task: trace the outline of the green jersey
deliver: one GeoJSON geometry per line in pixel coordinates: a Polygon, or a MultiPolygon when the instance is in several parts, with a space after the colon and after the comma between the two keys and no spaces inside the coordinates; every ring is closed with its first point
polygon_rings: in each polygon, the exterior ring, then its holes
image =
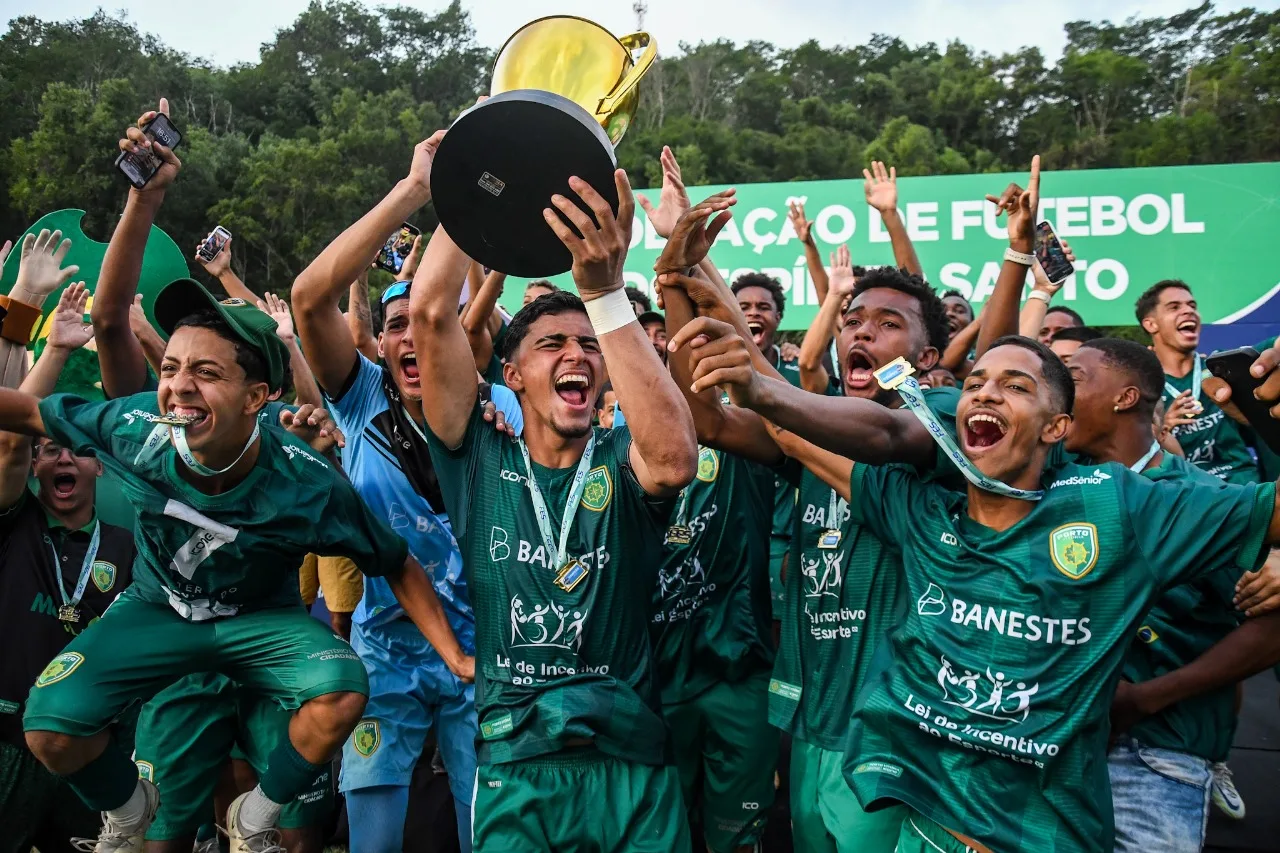
{"type": "MultiPolygon", "coordinates": [[[[796,738],[830,751],[843,751],[855,700],[869,674],[874,656],[886,631],[902,617],[902,555],[852,518],[847,503],[813,473],[792,462],[788,476],[798,476],[799,494],[786,590],[779,654],[770,686],[769,722],[796,738]]],[[[944,425],[952,427],[959,395],[955,388],[925,389],[926,400],[944,425]]],[[[946,474],[956,470],[941,452],[935,465],[946,474]]]]}
{"type": "MultiPolygon", "coordinates": [[[[1175,427],[1171,432],[1184,451],[1186,460],[1201,469],[1230,483],[1242,484],[1256,482],[1259,478],[1257,466],[1249,452],[1243,428],[1223,411],[1203,390],[1198,400],[1204,408],[1192,423],[1175,427]]],[[[1184,378],[1165,374],[1165,388],[1162,398],[1167,406],[1177,394],[1191,389],[1195,371],[1191,370],[1184,378]]]]}
{"type": "MultiPolygon", "coordinates": [[[[1236,628],[1244,617],[1234,606],[1234,590],[1241,570],[1230,562],[1197,580],[1165,591],[1141,622],[1124,662],[1123,678],[1134,683],[1146,681],[1189,664],[1236,628]]],[[[1236,730],[1235,687],[1229,686],[1182,701],[1134,725],[1130,733],[1145,746],[1169,749],[1196,755],[1214,762],[1226,760],[1236,730]]],[[[1142,472],[1148,479],[1223,485],[1221,481],[1172,454],[1165,453],[1159,465],[1142,472]]]]}
{"type": "Polygon", "coordinates": [[[736,682],[773,666],[774,650],[769,592],[769,533],[774,477],[773,470],[728,453],[702,447],[695,479],[679,496],[668,525],[678,533],[667,537],[654,596],[653,630],[657,670],[664,703],[684,702],[721,682],[736,682]],[[685,530],[690,541],[680,541],[685,530]]]}
{"type": "Polygon", "coordinates": [[[1232,561],[1244,570],[1258,567],[1275,502],[1275,484],[1226,487],[1185,482],[1154,482],[1114,463],[1095,466],[1067,465],[1044,478],[1045,494],[1022,520],[1004,532],[986,528],[968,517],[967,494],[925,481],[903,466],[855,466],[851,482],[853,518],[902,549],[907,593],[906,617],[889,632],[854,714],[845,756],[845,777],[865,809],[900,800],[946,827],[965,833],[994,850],[1110,851],[1114,833],[1106,754],[1111,700],[1124,658],[1144,615],[1162,589],[1197,580],[1232,561]]]}
{"type": "MultiPolygon", "coordinates": [[[[781,477],[775,477],[772,522],[770,545],[771,568],[775,590],[780,592],[784,587],[779,576],[782,569],[784,558],[788,558],[794,529],[794,515],[797,499],[796,484],[781,477]]],[[[782,361],[780,348],[775,346],[776,357],[773,364],[780,374],[795,387],[802,387],[798,361],[782,361]]]]}
{"type": "Polygon", "coordinates": [[[495,431],[476,406],[459,449],[449,450],[428,431],[429,446],[455,537],[461,552],[476,618],[476,705],[481,737],[476,756],[483,765],[505,763],[555,752],[590,738],[601,752],[638,763],[661,764],[666,756],[666,735],[648,634],[651,602],[662,557],[662,543],[673,501],[646,495],[628,463],[631,438],[628,428],[594,429],[595,445],[579,500],[574,503],[565,562],[545,545],[527,478],[532,474],[544,500],[552,538],[558,546],[561,524],[579,467],[551,469],[526,461],[519,442],[495,431]]]}
{"type": "Polygon", "coordinates": [[[367,575],[395,576],[403,569],[408,547],[365,506],[344,476],[287,432],[273,427],[262,428],[258,460],[248,476],[230,490],[216,495],[202,493],[178,474],[178,453],[166,443],[154,456],[141,453],[159,414],[155,394],[143,393],[105,402],[91,402],[69,395],[53,395],[39,404],[46,432],[54,441],[79,453],[92,451],[119,478],[122,492],[137,512],[137,554],[132,585],[124,594],[147,602],[167,602],[185,619],[196,621],[274,607],[301,606],[297,568],[310,552],[349,557],[367,575]]]}

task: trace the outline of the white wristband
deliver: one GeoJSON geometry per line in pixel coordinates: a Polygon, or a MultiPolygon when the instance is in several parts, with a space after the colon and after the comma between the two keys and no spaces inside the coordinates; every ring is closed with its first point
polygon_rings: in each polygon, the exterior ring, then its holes
{"type": "Polygon", "coordinates": [[[1047,292],[1033,289],[1028,296],[1028,300],[1035,299],[1041,300],[1047,305],[1050,303],[1052,296],[1047,292]]]}
{"type": "Polygon", "coordinates": [[[1026,266],[1031,266],[1035,259],[1033,254],[1018,252],[1010,247],[1005,249],[1004,256],[1004,260],[1009,261],[1026,266]]]}
{"type": "Polygon", "coordinates": [[[597,335],[609,333],[637,320],[636,314],[624,290],[618,289],[596,299],[583,302],[589,319],[597,335]]]}

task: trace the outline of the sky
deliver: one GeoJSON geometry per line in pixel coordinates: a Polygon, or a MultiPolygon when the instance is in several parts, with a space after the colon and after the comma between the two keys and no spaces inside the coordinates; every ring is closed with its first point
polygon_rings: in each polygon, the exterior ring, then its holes
{"type": "MultiPolygon", "coordinates": [[[[657,41],[661,53],[674,54],[679,43],[726,38],[740,43],[759,38],[787,48],[814,38],[825,46],[859,44],[875,32],[898,36],[913,44],[935,41],[940,47],[953,38],[996,55],[1028,45],[1038,45],[1051,62],[1061,54],[1064,43],[1063,25],[1069,20],[1111,20],[1118,23],[1129,17],[1168,16],[1196,5],[1196,0],[1038,0],[1030,5],[1023,0],[899,0],[889,3],[868,0],[648,0],[645,27],[657,41]]],[[[124,10],[132,21],[172,47],[221,65],[256,61],[260,45],[294,20],[308,0],[106,0],[0,0],[0,21],[26,14],[56,20],[87,17],[99,7],[124,10]]],[[[463,0],[483,45],[496,48],[521,24],[545,15],[570,14],[591,18],[620,35],[635,30],[634,0],[463,0]]],[[[1269,10],[1280,4],[1280,0],[1260,0],[1248,3],[1220,0],[1216,8],[1221,14],[1248,5],[1269,10]]],[[[399,0],[400,4],[435,12],[447,5],[447,0],[399,0]]]]}

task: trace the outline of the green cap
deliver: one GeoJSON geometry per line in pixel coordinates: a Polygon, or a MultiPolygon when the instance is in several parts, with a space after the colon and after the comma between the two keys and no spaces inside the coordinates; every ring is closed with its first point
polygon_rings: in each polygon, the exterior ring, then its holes
{"type": "Polygon", "coordinates": [[[188,278],[173,281],[159,292],[154,303],[154,316],[162,331],[171,336],[178,322],[189,315],[211,308],[227,323],[234,335],[261,355],[266,363],[270,390],[275,391],[283,387],[289,366],[289,354],[287,348],[277,335],[277,323],[270,315],[239,298],[219,300],[198,282],[188,278]]]}

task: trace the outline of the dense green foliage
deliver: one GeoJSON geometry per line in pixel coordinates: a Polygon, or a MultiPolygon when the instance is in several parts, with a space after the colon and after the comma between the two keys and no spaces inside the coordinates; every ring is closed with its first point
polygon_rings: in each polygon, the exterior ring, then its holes
{"type": "MultiPolygon", "coordinates": [[[[1280,12],[1243,11],[1219,17],[1207,3],[1170,18],[1067,24],[1067,51],[1055,66],[1033,48],[989,56],[956,41],[942,48],[876,35],[864,46],[825,48],[813,41],[785,51],[763,42],[663,46],[665,56],[645,80],[638,118],[617,152],[639,187],[658,179],[656,156],[664,142],[675,148],[689,184],[855,177],[872,157],[891,162],[903,176],[1022,169],[1035,151],[1054,169],[1215,163],[1280,159],[1280,12]]],[[[318,0],[261,50],[259,62],[222,69],[172,50],[123,21],[101,12],[89,19],[57,23],[18,17],[0,43],[0,233],[15,234],[44,212],[70,206],[90,210],[89,231],[104,238],[123,203],[126,184],[111,166],[123,124],[165,95],[186,138],[179,153],[186,166],[157,223],[187,248],[219,222],[235,233],[236,263],[252,288],[282,290],[328,240],[357,217],[406,171],[413,144],[449,121],[485,88],[492,51],[477,44],[467,15],[456,2],[434,15],[398,5],[374,10],[347,0],[318,0]]]]}

